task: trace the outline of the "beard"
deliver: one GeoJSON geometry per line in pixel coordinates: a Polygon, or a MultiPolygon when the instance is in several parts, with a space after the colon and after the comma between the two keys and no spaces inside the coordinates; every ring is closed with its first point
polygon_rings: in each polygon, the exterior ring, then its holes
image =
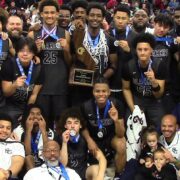
{"type": "Polygon", "coordinates": [[[133,26],[136,31],[140,32],[144,30],[146,28],[147,24],[146,23],[141,25],[140,25],[137,23],[133,23],[133,26]]]}
{"type": "Polygon", "coordinates": [[[16,39],[20,38],[20,37],[22,33],[21,31],[16,31],[14,32],[12,31],[7,32],[9,33],[10,37],[12,37],[16,39]]]}
{"type": "Polygon", "coordinates": [[[50,167],[54,167],[59,166],[59,161],[57,160],[53,161],[47,160],[45,160],[47,166],[50,167]]]}

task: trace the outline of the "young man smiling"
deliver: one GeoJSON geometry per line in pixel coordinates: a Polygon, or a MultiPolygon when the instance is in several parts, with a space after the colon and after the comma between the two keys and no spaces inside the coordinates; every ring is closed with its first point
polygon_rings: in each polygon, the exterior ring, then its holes
{"type": "Polygon", "coordinates": [[[126,144],[124,136],[125,129],[124,124],[124,120],[122,119],[122,115],[121,108],[118,103],[116,99],[110,98],[110,90],[109,86],[107,82],[103,77],[100,77],[95,80],[93,88],[93,96],[95,97],[86,102],[82,106],[82,111],[84,118],[86,121],[86,128],[82,132],[83,135],[87,142],[89,150],[93,153],[95,153],[99,147],[106,157],[108,161],[111,160],[115,152],[115,168],[116,172],[115,177],[118,178],[122,172],[124,168],[126,161],[126,144]]]}
{"type": "Polygon", "coordinates": [[[157,127],[160,127],[160,120],[164,113],[162,107],[161,98],[164,92],[165,75],[164,75],[162,66],[157,64],[157,62],[151,59],[151,55],[155,46],[155,40],[152,34],[144,33],[136,37],[134,41],[134,47],[136,51],[136,58],[133,59],[126,64],[123,69],[123,77],[122,82],[123,88],[123,92],[126,102],[129,107],[130,111],[133,112],[135,104],[139,106],[144,112],[146,116],[147,122],[149,124],[153,124],[157,127]]]}
{"type": "MultiPolygon", "coordinates": [[[[116,49],[114,45],[114,39],[105,33],[104,32],[102,28],[101,30],[103,20],[105,16],[105,11],[104,7],[101,4],[93,2],[95,3],[90,3],[87,9],[87,16],[88,26],[83,29],[77,28],[73,33],[73,42],[75,51],[74,52],[74,67],[76,68],[80,68],[84,70],[90,70],[94,71],[94,77],[98,76],[100,74],[105,77],[105,78],[110,79],[114,73],[116,69],[117,59],[116,49]]],[[[79,104],[87,100],[91,97],[91,93],[92,89],[91,87],[83,86],[79,87],[76,87],[72,93],[72,102],[79,104]]]]}
{"type": "Polygon", "coordinates": [[[1,156],[0,163],[0,179],[14,179],[18,180],[18,178],[17,177],[22,168],[23,167],[25,154],[23,145],[21,143],[14,141],[10,138],[12,131],[12,121],[10,117],[8,115],[4,114],[0,114],[0,152],[1,156]]]}
{"type": "Polygon", "coordinates": [[[68,69],[67,67],[71,60],[70,47],[69,48],[70,37],[68,32],[61,28],[57,26],[57,19],[59,15],[59,7],[56,1],[49,0],[41,1],[39,8],[40,14],[43,20],[43,24],[42,29],[35,33],[30,31],[29,36],[34,38],[39,51],[39,56],[41,60],[42,66],[42,79],[43,87],[37,102],[41,104],[46,116],[49,120],[48,124],[53,130],[53,123],[56,118],[61,114],[62,110],[66,108],[67,104],[67,95],[68,73],[68,69]]]}

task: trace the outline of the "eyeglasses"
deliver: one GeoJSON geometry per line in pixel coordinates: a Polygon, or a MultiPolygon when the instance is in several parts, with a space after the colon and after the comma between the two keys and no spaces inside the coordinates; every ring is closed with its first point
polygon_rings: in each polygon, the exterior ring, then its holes
{"type": "Polygon", "coordinates": [[[60,149],[46,149],[48,150],[44,150],[44,152],[49,154],[52,153],[59,153],[60,151],[60,149]]]}

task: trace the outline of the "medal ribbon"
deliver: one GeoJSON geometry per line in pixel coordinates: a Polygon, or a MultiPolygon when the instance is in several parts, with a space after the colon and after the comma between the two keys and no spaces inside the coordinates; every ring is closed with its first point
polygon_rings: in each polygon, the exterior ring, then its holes
{"type": "MultiPolygon", "coordinates": [[[[143,87],[143,97],[145,94],[145,82],[146,78],[144,74],[141,70],[140,64],[138,60],[138,68],[140,73],[141,79],[140,77],[143,87]]],[[[148,72],[151,68],[152,62],[151,58],[148,64],[148,72]]]]}
{"type": "Polygon", "coordinates": [[[51,37],[56,40],[60,39],[59,38],[56,34],[57,27],[55,26],[52,30],[48,31],[43,25],[42,34],[42,40],[44,40],[48,37],[50,36],[51,37]]]}
{"type": "Polygon", "coordinates": [[[0,56],[2,56],[3,41],[1,35],[0,37],[0,56]]]}
{"type": "Polygon", "coordinates": [[[175,38],[169,37],[155,37],[155,40],[158,42],[166,42],[166,43],[168,46],[173,43],[176,44],[177,44],[177,42],[175,38]]]}
{"type": "MultiPolygon", "coordinates": [[[[33,68],[33,64],[34,65],[32,60],[31,59],[30,66],[28,71],[28,75],[25,82],[28,87],[29,85],[31,80],[33,68]]],[[[16,58],[16,62],[20,71],[22,76],[25,76],[24,70],[19,60],[19,58],[16,58]]]]}
{"type": "Polygon", "coordinates": [[[80,136],[80,134],[76,135],[78,136],[70,136],[70,140],[74,143],[78,143],[80,136]]]}
{"type": "Polygon", "coordinates": [[[91,46],[96,47],[99,42],[100,37],[100,33],[98,34],[94,40],[92,40],[91,36],[88,31],[88,40],[91,46]]]}
{"type": "Polygon", "coordinates": [[[69,175],[68,177],[67,170],[66,172],[64,165],[63,167],[62,163],[59,162],[59,164],[60,170],[54,167],[48,167],[58,174],[60,174],[59,179],[60,180],[61,176],[63,176],[65,180],[70,180],[69,175]]]}
{"type": "MultiPolygon", "coordinates": [[[[100,118],[99,108],[97,104],[96,107],[96,112],[97,118],[98,128],[101,129],[103,128],[103,124],[101,119],[100,118]]],[[[104,109],[103,119],[105,119],[107,117],[109,109],[110,109],[111,104],[109,98],[106,103],[105,110],[104,109]]]]}
{"type": "MultiPolygon", "coordinates": [[[[128,35],[130,31],[130,27],[128,26],[126,26],[126,30],[125,35],[127,40],[128,35]]],[[[112,31],[115,38],[116,38],[116,29],[113,29],[112,31]]]]}
{"type": "Polygon", "coordinates": [[[31,142],[31,148],[34,154],[37,154],[38,152],[38,145],[41,134],[41,133],[39,130],[35,138],[33,139],[32,137],[31,142]]]}

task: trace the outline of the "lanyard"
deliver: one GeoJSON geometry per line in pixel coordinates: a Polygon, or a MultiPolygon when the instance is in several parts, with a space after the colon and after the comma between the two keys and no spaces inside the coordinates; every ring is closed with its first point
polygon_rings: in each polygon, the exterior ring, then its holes
{"type": "MultiPolygon", "coordinates": [[[[99,108],[97,104],[96,105],[96,111],[98,126],[98,128],[101,129],[103,128],[103,124],[101,118],[100,120],[99,108]]],[[[103,119],[105,119],[107,117],[109,109],[110,109],[110,105],[111,105],[109,98],[106,103],[105,110],[104,109],[103,119]]]]}
{"type": "Polygon", "coordinates": [[[33,139],[32,137],[31,141],[31,145],[33,153],[36,154],[38,153],[38,145],[41,134],[41,133],[39,130],[35,138],[33,139]]]}
{"type": "Polygon", "coordinates": [[[169,45],[171,44],[174,43],[172,44],[177,44],[177,42],[175,38],[169,37],[155,37],[155,40],[158,42],[165,42],[167,46],[171,46],[169,45]]]}
{"type": "MultiPolygon", "coordinates": [[[[126,26],[126,30],[125,35],[127,40],[128,35],[130,31],[130,27],[128,26],[126,26]]],[[[116,29],[113,29],[112,31],[115,38],[116,38],[116,29]]]]}
{"type": "MultiPolygon", "coordinates": [[[[49,167],[49,168],[58,174],[60,174],[59,178],[58,179],[60,180],[61,176],[63,176],[65,180],[70,180],[66,170],[64,166],[63,167],[62,163],[59,162],[59,165],[60,169],[58,169],[55,167],[49,167]]],[[[50,175],[54,178],[53,174],[48,171],[50,175]]]]}
{"type": "MultiPolygon", "coordinates": [[[[33,61],[31,60],[30,66],[28,71],[28,75],[25,82],[28,87],[29,85],[31,80],[33,68],[33,61]]],[[[24,70],[19,60],[19,58],[16,58],[16,62],[20,71],[22,76],[25,76],[24,70]]]]}
{"type": "MultiPolygon", "coordinates": [[[[138,67],[140,74],[141,79],[140,77],[143,87],[143,97],[145,94],[145,80],[147,79],[144,74],[141,70],[140,64],[138,60],[138,67]]],[[[151,58],[148,64],[148,72],[151,68],[152,62],[151,58]]]]}
{"type": "Polygon", "coordinates": [[[42,39],[44,40],[48,37],[50,36],[51,37],[56,40],[60,39],[59,38],[56,34],[57,27],[56,26],[51,30],[50,31],[48,30],[43,26],[42,33],[42,39]]]}
{"type": "Polygon", "coordinates": [[[76,135],[78,136],[71,136],[70,134],[70,140],[74,143],[78,143],[80,136],[80,134],[76,135]]]}
{"type": "Polygon", "coordinates": [[[156,37],[155,40],[160,42],[164,42],[173,43],[174,42],[174,38],[170,37],[156,37]]]}
{"type": "Polygon", "coordinates": [[[2,38],[0,36],[0,57],[2,54],[3,42],[2,38]]]}
{"type": "Polygon", "coordinates": [[[91,36],[88,31],[88,42],[89,42],[91,46],[96,47],[99,42],[100,37],[100,33],[98,34],[94,40],[92,40],[91,36]]]}

